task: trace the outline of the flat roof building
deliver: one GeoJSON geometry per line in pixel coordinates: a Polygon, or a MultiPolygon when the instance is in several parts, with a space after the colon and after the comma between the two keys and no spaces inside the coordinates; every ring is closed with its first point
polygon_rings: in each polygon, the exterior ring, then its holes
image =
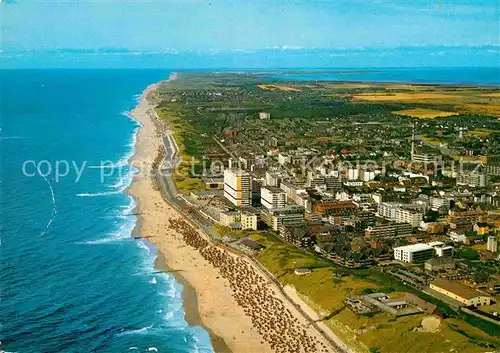
{"type": "Polygon", "coordinates": [[[368,226],[365,231],[365,236],[372,238],[391,238],[411,236],[412,232],[412,226],[407,223],[391,223],[389,224],[378,225],[372,226],[368,226]]]}
{"type": "Polygon", "coordinates": [[[454,259],[450,257],[440,257],[436,258],[432,258],[426,261],[425,264],[425,270],[433,272],[434,271],[447,270],[454,269],[456,266],[454,259]]]}
{"type": "Polygon", "coordinates": [[[242,229],[244,230],[249,229],[253,230],[257,230],[257,223],[258,219],[257,215],[250,212],[242,212],[241,215],[240,222],[241,220],[242,229]]]}
{"type": "Polygon", "coordinates": [[[425,261],[434,257],[434,248],[427,244],[412,244],[414,245],[403,246],[394,248],[394,258],[400,261],[410,263],[421,263],[425,261]]]}
{"type": "Polygon", "coordinates": [[[281,208],[285,207],[285,193],[281,188],[271,186],[261,187],[261,204],[268,209],[274,209],[281,208]]]}
{"type": "Polygon", "coordinates": [[[415,228],[419,226],[423,219],[423,213],[419,208],[415,207],[400,207],[396,209],[396,216],[395,218],[396,222],[401,223],[407,223],[411,225],[411,226],[415,228]]]}

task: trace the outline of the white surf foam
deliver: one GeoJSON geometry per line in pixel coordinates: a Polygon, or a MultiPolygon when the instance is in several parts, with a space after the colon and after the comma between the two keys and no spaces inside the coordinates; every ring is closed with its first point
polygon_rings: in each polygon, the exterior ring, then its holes
{"type": "Polygon", "coordinates": [[[4,140],[17,139],[23,139],[27,137],[19,136],[0,136],[0,140],[4,140]]]}
{"type": "Polygon", "coordinates": [[[124,187],[122,191],[121,189],[119,190],[111,191],[95,193],[84,193],[76,194],[76,196],[81,197],[92,197],[105,196],[110,195],[119,194],[123,192],[125,188],[124,187]]]}
{"type": "Polygon", "coordinates": [[[128,216],[133,212],[136,207],[136,203],[134,199],[130,196],[128,196],[129,202],[129,204],[121,207],[124,210],[121,212],[121,216],[128,216]]]}
{"type": "Polygon", "coordinates": [[[129,330],[124,331],[118,334],[118,336],[121,336],[135,334],[144,334],[148,333],[152,328],[153,330],[154,325],[150,325],[142,328],[141,329],[129,330]]]}
{"type": "Polygon", "coordinates": [[[135,122],[137,122],[137,126],[134,130],[132,134],[130,142],[126,145],[126,146],[130,148],[125,154],[116,164],[117,168],[118,167],[128,166],[131,159],[135,153],[135,148],[137,141],[137,136],[139,129],[141,125],[134,119],[135,122]]]}
{"type": "Polygon", "coordinates": [[[121,169],[119,174],[120,178],[113,184],[112,184],[108,186],[114,189],[119,189],[123,190],[129,186],[132,182],[133,179],[137,172],[136,168],[130,167],[132,168],[127,168],[123,174],[121,169]]]}
{"type": "Polygon", "coordinates": [[[102,244],[132,240],[130,236],[131,230],[134,224],[124,223],[119,226],[119,228],[117,231],[110,234],[104,238],[89,240],[82,242],[78,242],[77,244],[89,245],[102,244]]]}
{"type": "Polygon", "coordinates": [[[174,317],[175,312],[174,311],[170,311],[165,315],[165,319],[169,320],[170,319],[174,317]]]}
{"type": "Polygon", "coordinates": [[[168,282],[168,286],[166,289],[168,290],[165,292],[160,292],[159,294],[162,296],[170,298],[180,298],[181,296],[181,290],[177,288],[176,283],[176,282],[172,277],[168,282]]]}

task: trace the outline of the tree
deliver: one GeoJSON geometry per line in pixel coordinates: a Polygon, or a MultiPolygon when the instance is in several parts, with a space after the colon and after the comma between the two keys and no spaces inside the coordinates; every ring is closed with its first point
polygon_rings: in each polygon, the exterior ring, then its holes
{"type": "Polygon", "coordinates": [[[483,283],[488,281],[489,277],[489,276],[488,272],[482,271],[478,271],[473,274],[473,280],[477,283],[483,283]]]}
{"type": "Polygon", "coordinates": [[[476,260],[480,258],[479,254],[473,249],[471,248],[461,248],[456,252],[457,257],[468,260],[476,260]]]}
{"type": "Polygon", "coordinates": [[[426,222],[435,222],[439,219],[440,215],[441,214],[437,211],[432,210],[428,210],[425,215],[424,218],[426,222]]]}

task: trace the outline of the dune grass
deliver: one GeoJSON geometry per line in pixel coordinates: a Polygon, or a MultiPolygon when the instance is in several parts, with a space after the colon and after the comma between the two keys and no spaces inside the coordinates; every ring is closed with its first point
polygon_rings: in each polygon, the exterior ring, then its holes
{"type": "Polygon", "coordinates": [[[343,333],[350,337],[351,341],[356,336],[356,342],[359,342],[361,347],[368,347],[370,352],[391,353],[407,352],[412,353],[457,352],[473,353],[495,351],[494,342],[498,342],[498,339],[460,320],[454,319],[448,319],[442,320],[437,332],[426,332],[420,328],[424,315],[416,315],[396,318],[384,312],[373,316],[359,316],[346,308],[328,321],[327,325],[335,329],[341,324],[350,328],[343,333]]]}

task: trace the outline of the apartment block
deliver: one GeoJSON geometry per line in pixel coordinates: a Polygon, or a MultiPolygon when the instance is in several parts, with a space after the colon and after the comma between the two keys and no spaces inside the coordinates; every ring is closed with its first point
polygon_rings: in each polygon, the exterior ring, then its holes
{"type": "Polygon", "coordinates": [[[396,216],[395,218],[396,222],[401,223],[407,223],[411,225],[411,226],[415,228],[419,226],[423,219],[423,213],[420,209],[413,207],[400,207],[396,209],[396,216]]]}
{"type": "Polygon", "coordinates": [[[286,202],[285,199],[285,192],[281,189],[277,187],[269,186],[265,186],[267,187],[262,187],[261,192],[261,204],[268,209],[274,209],[281,208],[285,207],[286,202]]]}
{"type": "Polygon", "coordinates": [[[450,208],[450,199],[438,197],[430,197],[429,200],[429,205],[431,209],[436,210],[443,208],[447,210],[451,209],[450,208]]]}
{"type": "Polygon", "coordinates": [[[412,235],[412,228],[410,224],[406,223],[391,223],[389,224],[371,226],[367,227],[365,231],[365,236],[376,239],[381,238],[404,237],[412,235]]]}
{"type": "Polygon", "coordinates": [[[257,229],[257,223],[258,219],[257,215],[249,212],[242,212],[241,215],[240,222],[241,220],[242,229],[258,230],[257,229]]]}
{"type": "Polygon", "coordinates": [[[456,184],[461,185],[473,187],[486,187],[488,183],[487,175],[484,174],[476,171],[462,171],[457,174],[456,184]]]}
{"type": "Polygon", "coordinates": [[[240,169],[226,169],[224,172],[224,196],[233,204],[240,207],[245,206],[250,206],[252,197],[252,179],[250,174],[240,169]]]}
{"type": "Polygon", "coordinates": [[[389,220],[396,220],[396,215],[397,211],[400,206],[400,204],[399,203],[391,202],[383,202],[378,205],[377,215],[382,218],[389,220]]]}

